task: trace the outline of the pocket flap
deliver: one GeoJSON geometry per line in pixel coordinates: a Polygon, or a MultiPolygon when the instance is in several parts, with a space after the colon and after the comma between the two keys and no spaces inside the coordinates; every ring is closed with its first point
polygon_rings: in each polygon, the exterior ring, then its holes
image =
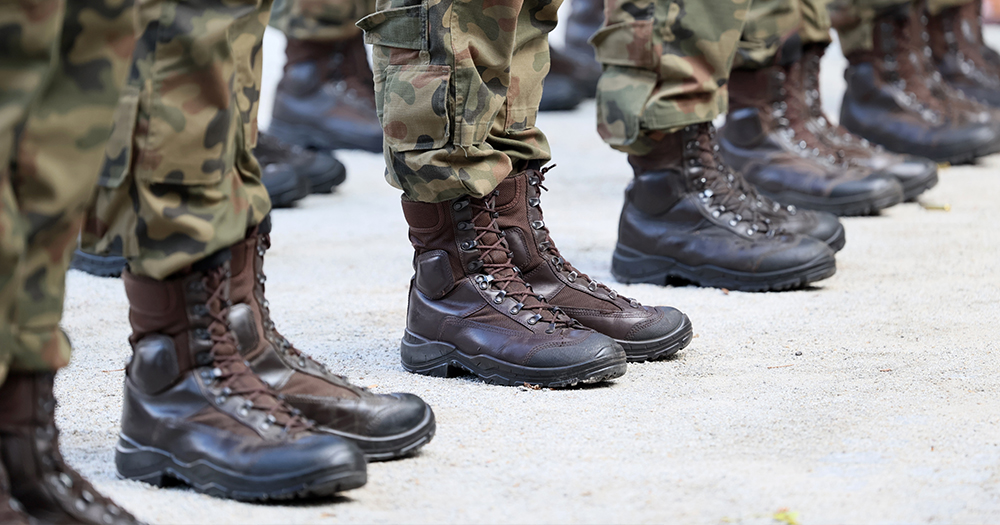
{"type": "Polygon", "coordinates": [[[616,23],[598,30],[591,38],[590,42],[595,48],[597,61],[603,64],[636,67],[647,69],[656,67],[658,57],[653,54],[652,34],[653,20],[640,20],[638,21],[616,23]]]}
{"type": "Polygon", "coordinates": [[[377,12],[363,18],[355,24],[365,32],[365,43],[406,49],[423,50],[428,49],[427,22],[426,11],[422,5],[416,5],[407,7],[395,8],[377,12]]]}

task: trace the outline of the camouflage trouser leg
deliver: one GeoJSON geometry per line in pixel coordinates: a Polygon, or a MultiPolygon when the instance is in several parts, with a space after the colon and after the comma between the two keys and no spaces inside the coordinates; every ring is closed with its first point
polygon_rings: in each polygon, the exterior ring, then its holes
{"type": "Polygon", "coordinates": [[[16,143],[14,168],[8,180],[14,195],[24,245],[15,268],[1,277],[13,293],[4,292],[5,326],[3,349],[11,358],[0,357],[0,376],[8,360],[12,369],[49,370],[65,365],[69,360],[70,346],[60,327],[65,286],[65,276],[87,204],[91,195],[110,132],[113,112],[126,74],[134,40],[131,6],[129,2],[98,0],[70,0],[65,6],[60,39],[52,49],[55,55],[47,82],[39,86],[38,96],[30,106],[16,143]]]}
{"type": "Polygon", "coordinates": [[[802,24],[802,4],[800,0],[753,0],[741,38],[734,63],[734,69],[757,69],[771,65],[781,46],[787,39],[798,34],[802,24]]]}
{"type": "Polygon", "coordinates": [[[379,0],[378,11],[357,23],[366,33],[366,41],[375,45],[374,54],[377,111],[384,130],[384,150],[387,180],[415,201],[438,202],[466,195],[485,196],[518,166],[529,160],[547,161],[550,157],[547,139],[535,125],[542,81],[549,69],[547,35],[556,25],[556,12],[561,0],[512,0],[503,4],[486,0],[379,0]]]}
{"type": "Polygon", "coordinates": [[[616,149],[639,155],[647,154],[653,146],[649,135],[678,129],[689,124],[709,121],[726,111],[728,93],[725,86],[750,2],[739,0],[606,0],[606,25],[590,39],[604,68],[597,92],[598,132],[605,141],[616,149]]]}
{"type": "Polygon", "coordinates": [[[260,179],[260,168],[251,152],[256,140],[256,115],[260,90],[263,31],[269,19],[270,0],[215,1],[141,0],[137,3],[139,26],[144,28],[137,42],[130,80],[117,110],[114,129],[95,205],[86,224],[84,243],[90,252],[124,254],[133,273],[163,279],[218,251],[243,240],[247,229],[259,223],[270,210],[270,201],[260,179]]]}
{"type": "Polygon", "coordinates": [[[375,11],[375,0],[276,0],[272,11],[271,26],[282,31],[288,38],[301,40],[320,41],[331,41],[348,39],[359,34],[361,30],[355,25],[357,21],[375,11]]]}
{"type": "Polygon", "coordinates": [[[832,41],[831,31],[832,25],[828,6],[832,0],[801,0],[802,26],[799,33],[802,40],[803,44],[817,43],[828,44],[832,41]]]}

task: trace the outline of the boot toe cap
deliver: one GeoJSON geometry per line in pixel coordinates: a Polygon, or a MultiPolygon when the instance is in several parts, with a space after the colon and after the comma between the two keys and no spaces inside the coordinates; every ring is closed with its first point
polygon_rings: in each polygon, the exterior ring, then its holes
{"type": "Polygon", "coordinates": [[[529,367],[540,368],[557,368],[577,366],[605,361],[609,363],[619,362],[624,363],[626,359],[624,350],[611,338],[602,334],[592,332],[581,338],[572,337],[573,332],[585,332],[581,330],[571,330],[570,336],[561,341],[552,341],[539,345],[524,364],[529,367]]]}
{"type": "Polygon", "coordinates": [[[836,185],[831,190],[830,197],[835,199],[844,198],[863,198],[875,200],[878,199],[890,198],[895,195],[898,195],[900,200],[902,199],[902,188],[898,181],[891,177],[880,174],[872,174],[868,176],[860,179],[846,181],[836,185]]]}
{"type": "Polygon", "coordinates": [[[626,339],[632,341],[644,341],[661,338],[678,330],[685,322],[685,315],[680,311],[675,308],[667,306],[658,306],[651,308],[656,311],[656,316],[645,322],[638,325],[630,331],[626,339]]]}
{"type": "Polygon", "coordinates": [[[378,437],[392,436],[409,432],[421,426],[433,417],[430,407],[417,395],[406,393],[394,393],[380,396],[383,406],[378,412],[376,417],[372,418],[368,428],[370,435],[378,437]]]}
{"type": "Polygon", "coordinates": [[[784,249],[772,251],[760,259],[758,263],[757,272],[763,273],[776,272],[785,272],[792,269],[835,263],[834,251],[824,242],[808,237],[796,234],[788,243],[784,249]]]}

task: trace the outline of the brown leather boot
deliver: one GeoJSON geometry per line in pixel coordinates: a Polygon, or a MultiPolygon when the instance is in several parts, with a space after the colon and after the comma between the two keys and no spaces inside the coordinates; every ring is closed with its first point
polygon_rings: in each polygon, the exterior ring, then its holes
{"type": "Polygon", "coordinates": [[[322,365],[297,349],[277,331],[271,319],[265,294],[264,255],[270,245],[269,232],[271,223],[268,219],[243,242],[233,247],[231,299],[234,305],[230,310],[229,319],[239,342],[240,351],[250,364],[253,371],[306,417],[315,421],[320,428],[350,440],[360,447],[368,460],[385,460],[412,453],[430,441],[435,432],[435,417],[430,407],[416,395],[404,393],[377,395],[364,388],[353,385],[343,376],[333,374],[322,365]]]}
{"type": "Polygon", "coordinates": [[[53,395],[54,372],[11,372],[0,388],[0,459],[8,474],[4,476],[0,467],[0,476],[10,479],[10,495],[15,498],[30,516],[44,523],[134,524],[139,522],[126,511],[101,494],[86,480],[64,461],[59,449],[59,432],[54,420],[56,401],[53,395]]]}
{"type": "Polygon", "coordinates": [[[530,384],[551,387],[566,387],[581,383],[593,383],[621,377],[626,371],[626,353],[613,339],[584,327],[536,294],[522,278],[520,270],[513,265],[511,251],[497,222],[496,191],[484,198],[464,197],[441,203],[421,203],[403,199],[403,211],[409,226],[409,237],[415,249],[415,276],[411,282],[407,316],[407,326],[401,345],[402,365],[409,372],[449,378],[465,369],[492,383],[507,385],[530,384]]]}
{"type": "Polygon", "coordinates": [[[909,3],[878,12],[874,24],[874,50],[853,52],[848,57],[849,65],[845,75],[847,86],[841,107],[840,124],[853,133],[894,152],[926,157],[937,162],[968,163],[995,150],[1000,136],[994,126],[943,100],[932,91],[930,83],[934,80],[934,72],[926,69],[917,14],[909,3]]]}
{"type": "Polygon", "coordinates": [[[497,188],[497,221],[513,254],[513,261],[534,291],[585,326],[612,338],[624,348],[629,361],[637,362],[668,357],[688,345],[693,335],[691,323],[686,315],[674,308],[663,306],[651,307],[642,305],[634,299],[627,298],[578,270],[562,256],[551,237],[545,224],[540,205],[541,192],[547,167],[540,170],[531,168],[506,178],[497,188]]]}
{"type": "Polygon", "coordinates": [[[211,256],[174,278],[160,281],[123,272],[123,279],[130,304],[133,356],[127,367],[120,438],[116,453],[116,466],[121,476],[161,486],[176,480],[207,494],[241,500],[265,500],[328,495],[364,485],[367,477],[364,456],[354,444],[332,434],[318,431],[251,370],[239,352],[228,322],[230,299],[229,250],[211,256]]]}
{"type": "Polygon", "coordinates": [[[978,39],[982,29],[975,27],[981,23],[978,16],[979,1],[972,1],[960,6],[946,8],[936,15],[924,14],[932,57],[937,69],[948,83],[969,97],[994,107],[1000,107],[1000,75],[983,54],[983,46],[978,39]]]}
{"type": "MultiPolygon", "coordinates": [[[[29,525],[31,522],[29,516],[23,512],[19,502],[12,499],[9,479],[1,461],[0,462],[0,523],[12,525],[29,525]]],[[[0,450],[2,450],[2,442],[0,442],[0,450]]]]}
{"type": "Polygon", "coordinates": [[[287,59],[283,76],[277,87],[271,123],[267,131],[287,143],[320,150],[359,149],[374,152],[382,152],[382,128],[376,113],[373,74],[368,61],[362,35],[336,41],[319,41],[288,39],[286,51],[287,59]]]}
{"type": "Polygon", "coordinates": [[[857,166],[894,177],[903,187],[904,200],[911,200],[923,192],[935,186],[938,181],[937,163],[926,158],[892,153],[881,147],[851,133],[847,129],[832,122],[823,110],[820,89],[820,69],[821,61],[826,49],[826,44],[814,43],[804,46],[801,71],[802,78],[801,82],[809,114],[806,127],[815,135],[831,150],[836,162],[843,166],[857,166]]]}
{"type": "Polygon", "coordinates": [[[902,202],[902,189],[894,179],[859,167],[839,165],[833,151],[808,128],[809,114],[801,81],[801,47],[798,40],[790,40],[783,48],[776,65],[757,70],[734,69],[730,77],[730,109],[725,127],[720,132],[721,154],[728,164],[739,171],[762,192],[778,202],[840,215],[868,215],[902,202]]]}

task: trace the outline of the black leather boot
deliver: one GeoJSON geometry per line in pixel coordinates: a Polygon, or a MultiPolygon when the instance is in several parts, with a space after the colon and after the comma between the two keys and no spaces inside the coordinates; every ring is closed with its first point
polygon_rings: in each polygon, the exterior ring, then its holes
{"type": "Polygon", "coordinates": [[[622,296],[607,286],[592,279],[572,265],[559,251],[550,235],[542,214],[540,199],[547,168],[539,169],[533,167],[505,179],[497,188],[497,221],[512,252],[514,262],[534,291],[544,296],[549,303],[558,307],[568,315],[585,326],[612,338],[624,348],[629,361],[637,362],[668,357],[688,345],[694,335],[689,318],[678,310],[669,306],[644,307],[638,301],[622,296]]]}
{"type": "MultiPolygon", "coordinates": [[[[298,175],[306,178],[308,182],[308,193],[331,193],[334,187],[344,182],[346,178],[346,167],[335,157],[329,153],[309,150],[297,145],[285,143],[276,137],[268,133],[260,132],[258,136],[258,142],[254,150],[254,154],[263,168],[272,165],[288,166],[298,175]]],[[[271,188],[267,187],[270,195],[271,188]]]]}
{"type": "Polygon", "coordinates": [[[809,112],[801,82],[801,47],[798,40],[789,40],[779,56],[780,63],[758,70],[734,70],[730,77],[730,109],[725,127],[719,132],[722,156],[729,165],[738,170],[763,193],[781,203],[843,215],[868,215],[901,202],[902,189],[895,179],[864,168],[839,164],[832,150],[808,128],[809,112]]]}
{"type": "MultiPolygon", "coordinates": [[[[24,512],[19,503],[11,498],[10,482],[6,472],[0,461],[0,523],[11,525],[30,525],[30,517],[24,512]]],[[[2,450],[2,442],[0,442],[0,450],[2,450]]]]}
{"type": "Polygon", "coordinates": [[[374,97],[374,83],[363,42],[363,38],[360,34],[347,40],[328,42],[319,42],[289,39],[286,50],[287,60],[283,76],[277,87],[271,123],[268,132],[285,142],[319,150],[358,149],[374,152],[382,152],[382,128],[377,116],[374,97]]]}
{"type": "Polygon", "coordinates": [[[612,272],[619,281],[665,284],[673,277],[701,285],[748,291],[784,290],[803,286],[832,276],[836,269],[833,251],[823,242],[802,235],[787,233],[771,222],[745,194],[736,190],[718,156],[711,123],[686,126],[682,131],[665,135],[654,153],[643,157],[629,156],[636,177],[626,191],[626,198],[620,221],[618,243],[612,260],[612,272]]]}
{"type": "Polygon", "coordinates": [[[547,302],[524,281],[520,270],[513,264],[511,250],[497,221],[496,191],[484,198],[464,197],[441,203],[425,203],[403,200],[403,208],[415,252],[414,265],[416,273],[410,287],[406,331],[401,344],[402,365],[407,371],[448,378],[465,369],[492,383],[507,385],[531,384],[552,387],[566,387],[581,383],[595,383],[619,377],[626,372],[626,353],[613,339],[584,327],[547,302]]]}
{"type": "Polygon", "coordinates": [[[213,496],[252,501],[276,500],[327,495],[362,486],[366,481],[365,457],[352,442],[316,429],[247,366],[229,326],[230,283],[229,250],[200,261],[193,269],[164,282],[124,272],[123,279],[130,304],[133,356],[127,367],[121,429],[115,462],[121,476],[161,486],[178,481],[213,496]]]}
{"type": "MultiPolygon", "coordinates": [[[[115,525],[137,524],[137,520],[126,511],[101,494],[86,480],[64,461],[59,449],[59,431],[55,424],[56,401],[53,395],[54,372],[11,372],[0,388],[0,485],[5,485],[8,477],[10,481],[10,494],[31,517],[42,523],[102,524],[115,525]]],[[[15,524],[20,512],[3,510],[4,503],[9,502],[8,498],[0,498],[0,520],[6,524],[5,513],[15,524]]]]}
{"type": "Polygon", "coordinates": [[[928,82],[932,74],[924,69],[922,57],[916,53],[913,14],[909,3],[878,12],[874,25],[874,50],[851,53],[848,57],[849,65],[845,75],[847,87],[841,108],[840,124],[853,133],[894,152],[926,157],[937,162],[966,163],[995,150],[998,139],[998,133],[990,123],[976,121],[949,108],[931,92],[928,82]]]}
{"type": "Polygon", "coordinates": [[[858,166],[875,172],[892,176],[902,185],[904,200],[911,200],[923,192],[935,186],[938,181],[938,171],[936,162],[926,158],[909,155],[902,155],[889,152],[880,146],[852,134],[847,129],[833,123],[823,111],[820,89],[820,64],[826,48],[826,44],[813,43],[804,47],[802,63],[802,84],[809,109],[809,119],[806,126],[834,152],[834,157],[839,164],[846,166],[858,166]]]}
{"type": "Polygon", "coordinates": [[[299,350],[278,332],[271,318],[265,294],[264,255],[270,244],[269,232],[270,222],[266,220],[259,229],[254,229],[245,241],[233,247],[231,300],[235,304],[230,310],[229,319],[239,342],[240,351],[250,364],[251,369],[291,405],[324,430],[353,441],[363,452],[368,460],[386,460],[411,454],[430,441],[436,429],[434,413],[424,401],[414,394],[398,393],[377,395],[364,388],[351,384],[345,377],[331,373],[327,368],[299,350]]]}

